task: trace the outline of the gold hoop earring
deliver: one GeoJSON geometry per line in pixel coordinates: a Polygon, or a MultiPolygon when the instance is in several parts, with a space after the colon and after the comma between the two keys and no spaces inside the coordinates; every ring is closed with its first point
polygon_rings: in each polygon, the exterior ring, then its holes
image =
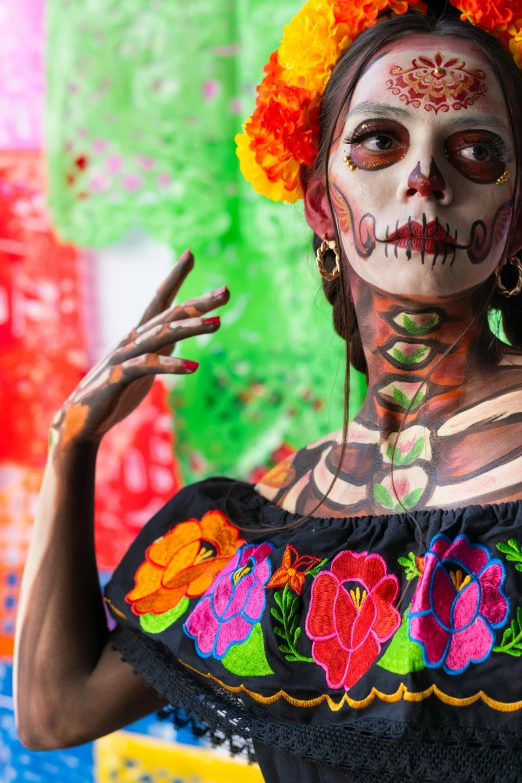
{"type": "Polygon", "coordinates": [[[516,255],[503,260],[496,270],[496,285],[504,296],[509,297],[519,294],[522,289],[522,263],[516,255]],[[517,268],[518,276],[518,280],[514,288],[510,290],[506,289],[504,285],[501,283],[500,278],[501,269],[507,261],[517,268]]]}
{"type": "Polygon", "coordinates": [[[351,156],[345,156],[343,160],[344,160],[344,162],[351,171],[354,171],[358,169],[358,168],[353,162],[350,157],[351,156]]]}
{"type": "Polygon", "coordinates": [[[496,180],[496,184],[500,185],[505,183],[510,176],[510,172],[506,169],[501,176],[496,180]]]}
{"type": "Polygon", "coordinates": [[[330,281],[336,279],[340,274],[340,258],[337,246],[335,240],[327,240],[326,235],[325,235],[321,244],[316,253],[316,262],[319,273],[325,279],[330,281]],[[328,273],[324,266],[323,260],[325,253],[329,250],[333,250],[335,254],[335,259],[336,265],[335,269],[332,273],[328,273]]]}

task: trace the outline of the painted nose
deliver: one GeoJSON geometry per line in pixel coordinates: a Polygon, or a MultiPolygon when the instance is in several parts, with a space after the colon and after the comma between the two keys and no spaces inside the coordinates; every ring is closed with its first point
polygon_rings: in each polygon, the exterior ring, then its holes
{"type": "Polygon", "coordinates": [[[413,196],[418,196],[425,199],[435,199],[444,206],[451,202],[453,195],[451,188],[446,182],[442,174],[433,157],[432,156],[430,164],[430,170],[428,175],[422,172],[420,160],[414,169],[410,174],[407,181],[407,185],[403,182],[399,186],[397,195],[400,201],[404,203],[413,196]]]}

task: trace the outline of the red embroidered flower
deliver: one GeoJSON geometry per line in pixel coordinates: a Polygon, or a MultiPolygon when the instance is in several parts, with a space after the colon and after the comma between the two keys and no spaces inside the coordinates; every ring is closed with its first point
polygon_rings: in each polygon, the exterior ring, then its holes
{"type": "Polygon", "coordinates": [[[307,555],[300,556],[296,549],[291,545],[288,544],[283,555],[281,567],[276,570],[267,584],[266,587],[282,587],[288,583],[290,588],[294,590],[297,594],[300,594],[305,580],[305,574],[313,568],[316,564],[320,562],[320,558],[307,555]]]}
{"type": "Polygon", "coordinates": [[[380,652],[382,643],[391,637],[399,626],[401,621],[399,612],[393,606],[399,590],[399,582],[397,576],[387,573],[386,563],[380,555],[354,552],[346,550],[339,553],[333,560],[330,571],[321,571],[315,578],[312,586],[311,601],[306,620],[306,631],[312,642],[312,658],[325,670],[328,687],[348,690],[364,675],[380,652]]]}

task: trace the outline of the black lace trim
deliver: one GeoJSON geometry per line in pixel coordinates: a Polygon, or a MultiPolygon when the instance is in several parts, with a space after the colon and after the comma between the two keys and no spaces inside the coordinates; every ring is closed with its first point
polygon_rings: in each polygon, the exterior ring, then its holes
{"type": "Polygon", "coordinates": [[[433,781],[448,783],[518,783],[522,780],[522,734],[502,731],[461,727],[415,725],[392,720],[358,717],[353,723],[334,726],[319,724],[306,725],[283,720],[256,706],[247,705],[240,698],[217,685],[194,674],[177,660],[164,644],[131,627],[118,625],[111,634],[111,645],[134,670],[170,704],[156,714],[160,720],[171,719],[177,727],[190,726],[196,737],[208,736],[213,746],[226,744],[231,753],[245,755],[251,763],[255,761],[254,740],[317,763],[338,768],[346,773],[357,772],[357,781],[370,780],[364,773],[372,773],[380,783],[394,783],[398,780],[433,781]]]}

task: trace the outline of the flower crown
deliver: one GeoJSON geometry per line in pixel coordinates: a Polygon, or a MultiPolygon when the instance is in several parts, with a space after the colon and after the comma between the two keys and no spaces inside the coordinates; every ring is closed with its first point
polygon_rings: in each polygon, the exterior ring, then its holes
{"type": "MultiPolygon", "coordinates": [[[[256,108],[235,139],[242,173],[256,191],[272,200],[293,203],[302,197],[300,178],[300,165],[312,166],[318,151],[320,101],[333,69],[341,55],[361,32],[377,23],[379,13],[388,9],[397,14],[404,14],[411,7],[425,15],[428,7],[422,0],[309,0],[285,28],[281,45],[272,55],[263,70],[266,75],[257,89],[256,108]]],[[[461,18],[491,33],[511,52],[519,68],[522,60],[522,0],[449,0],[461,13],[461,18]]]]}

